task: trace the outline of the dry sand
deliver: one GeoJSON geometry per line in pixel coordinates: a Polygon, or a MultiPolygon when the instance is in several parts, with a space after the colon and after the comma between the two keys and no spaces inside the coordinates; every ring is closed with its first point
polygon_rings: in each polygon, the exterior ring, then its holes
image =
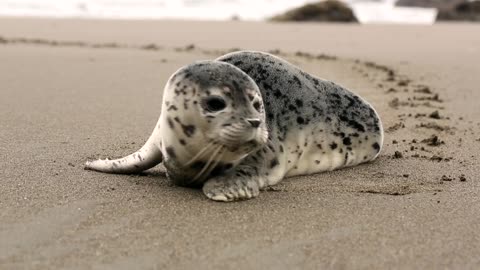
{"type": "Polygon", "coordinates": [[[347,25],[185,22],[161,21],[136,22],[28,19],[0,19],[0,26],[0,233],[0,269],[406,269],[480,269],[480,110],[480,24],[443,24],[432,26],[363,26],[347,25]],[[253,200],[227,204],[208,201],[200,191],[172,186],[158,168],[139,176],[108,175],[82,170],[84,160],[100,156],[120,156],[136,150],[149,135],[159,115],[163,86],[170,74],[183,65],[199,59],[211,59],[232,48],[262,50],[281,49],[278,53],[315,75],[340,83],[363,96],[378,109],[386,129],[385,149],[375,162],[357,167],[323,174],[288,179],[253,200]],[[316,57],[322,52],[339,58],[316,57]],[[434,135],[439,138],[424,141],[434,135]]]}

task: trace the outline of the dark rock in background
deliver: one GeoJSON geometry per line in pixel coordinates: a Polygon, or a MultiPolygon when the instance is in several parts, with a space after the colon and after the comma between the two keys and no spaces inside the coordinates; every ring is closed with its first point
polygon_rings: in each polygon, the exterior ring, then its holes
{"type": "Polygon", "coordinates": [[[270,20],[275,21],[314,21],[337,22],[358,22],[352,10],[345,4],[340,1],[334,0],[328,0],[315,3],[311,3],[291,10],[285,13],[271,18],[270,20]]]}
{"type": "Polygon", "coordinates": [[[461,21],[480,21],[480,0],[470,2],[465,0],[400,0],[397,2],[397,6],[405,6],[428,7],[433,7],[438,9],[439,11],[437,18],[437,21],[452,21],[456,20],[461,21]]]}

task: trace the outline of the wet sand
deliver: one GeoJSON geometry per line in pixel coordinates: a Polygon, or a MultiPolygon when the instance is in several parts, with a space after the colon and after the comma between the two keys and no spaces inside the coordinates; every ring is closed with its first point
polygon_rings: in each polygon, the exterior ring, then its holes
{"type": "Polygon", "coordinates": [[[0,269],[380,269],[476,269],[480,267],[480,160],[480,112],[478,107],[480,78],[480,24],[441,24],[433,26],[365,26],[326,24],[279,24],[238,22],[110,21],[19,19],[0,19],[0,210],[0,269]],[[171,185],[159,168],[134,176],[102,174],[83,170],[84,161],[95,157],[122,156],[138,149],[148,137],[158,118],[164,84],[176,69],[195,60],[212,59],[234,48],[272,51],[313,74],[343,85],[364,97],[378,110],[386,131],[385,147],[376,162],[333,172],[288,179],[249,201],[233,203],[217,203],[207,200],[200,191],[171,185]]]}

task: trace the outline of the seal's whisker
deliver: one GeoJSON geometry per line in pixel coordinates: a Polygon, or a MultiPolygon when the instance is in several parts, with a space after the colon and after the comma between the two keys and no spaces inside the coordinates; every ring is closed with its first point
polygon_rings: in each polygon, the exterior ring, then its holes
{"type": "Polygon", "coordinates": [[[245,132],[246,129],[244,128],[228,128],[230,129],[226,129],[225,132],[226,133],[240,133],[245,132]]]}
{"type": "Polygon", "coordinates": [[[237,141],[242,138],[240,137],[236,137],[225,135],[222,136],[223,141],[233,142],[237,142],[237,141]]]}
{"type": "Polygon", "coordinates": [[[241,131],[237,131],[239,132],[224,132],[220,135],[225,139],[234,140],[236,141],[245,137],[247,137],[252,134],[247,132],[241,131]]]}
{"type": "Polygon", "coordinates": [[[225,132],[222,134],[234,137],[237,136],[241,135],[246,132],[240,131],[228,131],[226,132],[225,132]]]}
{"type": "Polygon", "coordinates": [[[208,150],[210,150],[211,146],[215,144],[215,142],[210,142],[204,147],[193,157],[186,163],[185,163],[184,167],[188,166],[195,162],[196,161],[208,150]]]}
{"type": "Polygon", "coordinates": [[[195,176],[191,182],[193,183],[194,182],[201,176],[203,175],[205,171],[206,171],[213,161],[215,161],[216,158],[223,148],[221,145],[216,148],[207,162],[199,173],[195,176]]]}
{"type": "Polygon", "coordinates": [[[207,171],[206,170],[205,176],[209,176],[210,174],[216,167],[220,162],[221,161],[223,156],[225,152],[226,151],[222,151],[225,149],[222,149],[222,150],[218,155],[216,159],[215,158],[214,162],[207,171]]]}
{"type": "MultiPolygon", "coordinates": [[[[204,177],[208,177],[210,174],[216,167],[220,162],[225,152],[224,150],[226,149],[222,148],[222,151],[220,151],[216,158],[213,161],[208,168],[204,173],[203,175],[204,177]]],[[[195,179],[194,183],[196,181],[195,179]]]]}

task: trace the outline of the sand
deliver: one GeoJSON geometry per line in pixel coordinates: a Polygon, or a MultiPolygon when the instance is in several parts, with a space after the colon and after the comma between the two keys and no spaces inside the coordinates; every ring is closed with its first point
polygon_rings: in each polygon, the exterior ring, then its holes
{"type": "Polygon", "coordinates": [[[478,269],[480,265],[480,161],[480,113],[478,108],[480,75],[480,24],[441,24],[433,26],[368,26],[325,24],[282,24],[231,22],[53,20],[43,19],[4,19],[0,23],[0,269],[413,269],[478,269]],[[139,148],[150,134],[159,114],[164,83],[176,69],[195,60],[215,58],[231,48],[272,50],[315,75],[337,82],[360,94],[377,108],[386,129],[385,149],[375,162],[352,168],[310,176],[290,178],[249,201],[233,203],[217,203],[210,201],[198,190],[172,186],[158,167],[138,176],[111,175],[82,170],[84,161],[90,158],[125,155],[139,148]]]}

